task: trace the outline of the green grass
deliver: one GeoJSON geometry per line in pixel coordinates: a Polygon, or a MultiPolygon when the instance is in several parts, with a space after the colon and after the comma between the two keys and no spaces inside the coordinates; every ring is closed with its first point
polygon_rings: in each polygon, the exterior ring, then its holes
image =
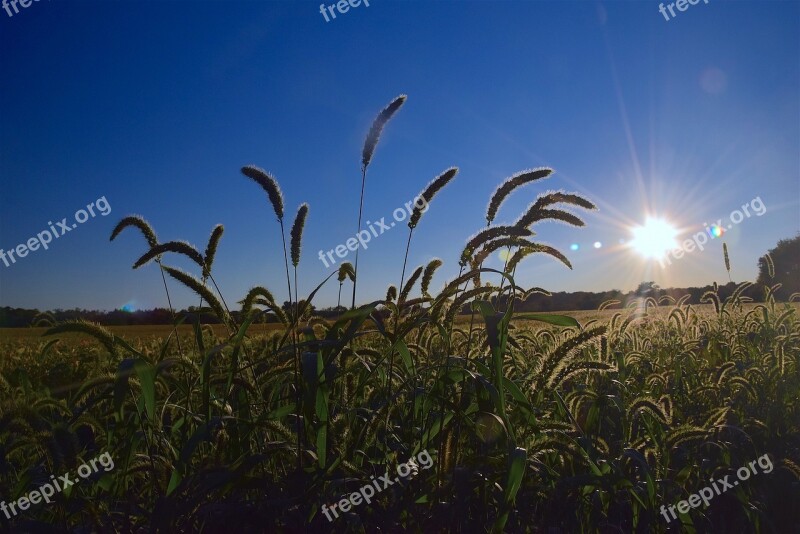
{"type": "Polygon", "coordinates": [[[291,352],[275,353],[277,332],[248,331],[249,339],[233,343],[213,356],[209,348],[226,342],[226,333],[204,329],[202,358],[196,344],[181,355],[162,327],[133,327],[109,329],[131,343],[114,357],[90,336],[63,335],[42,354],[41,329],[2,331],[0,429],[3,448],[2,499],[10,501],[37,487],[42,475],[59,475],[102,452],[111,452],[117,467],[94,484],[84,483],[50,505],[40,505],[24,513],[26,518],[71,527],[81,524],[124,530],[155,526],[159,529],[244,528],[264,529],[329,528],[318,507],[332,503],[423,447],[434,457],[434,468],[356,510],[357,516],[338,518],[335,529],[359,523],[367,529],[491,528],[505,517],[507,531],[540,531],[549,526],[572,532],[609,524],[625,530],[665,531],[666,523],[657,511],[764,454],[769,454],[776,468],[715,499],[708,510],[693,510],[683,520],[700,531],[725,531],[743,524],[765,531],[786,531],[799,520],[795,507],[785,505],[796,497],[800,476],[798,307],[774,304],[717,312],[691,306],[650,308],[646,316],[634,310],[571,313],[598,330],[569,350],[558,350],[587,328],[561,328],[512,319],[502,360],[503,403],[491,363],[491,341],[482,328],[475,332],[471,359],[443,359],[444,353],[465,353],[468,322],[454,325],[450,352],[441,338],[422,326],[411,331],[399,359],[393,403],[385,403],[385,358],[390,342],[374,328],[333,359],[326,376],[303,373],[301,454],[297,456],[291,352]],[[503,495],[514,473],[507,461],[515,450],[525,466],[514,498],[503,495]],[[133,374],[120,370],[135,359],[146,366],[133,374]]]}

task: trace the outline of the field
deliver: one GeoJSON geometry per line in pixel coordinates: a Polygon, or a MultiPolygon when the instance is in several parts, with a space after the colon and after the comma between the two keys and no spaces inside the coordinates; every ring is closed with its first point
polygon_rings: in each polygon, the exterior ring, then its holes
{"type": "Polygon", "coordinates": [[[64,333],[39,338],[46,328],[0,331],[2,485],[35,488],[107,451],[116,465],[54,499],[54,503],[28,510],[28,524],[92,525],[102,531],[234,529],[367,531],[504,529],[512,532],[661,531],[682,522],[687,531],[791,531],[800,519],[796,506],[800,476],[800,346],[797,307],[774,303],[715,306],[657,306],[651,300],[642,308],[573,313],[582,326],[561,326],[494,313],[485,301],[469,342],[469,316],[460,318],[444,336],[411,316],[397,327],[408,331],[391,352],[392,335],[363,311],[350,312],[333,325],[317,324],[309,331],[299,377],[293,371],[293,351],[281,350],[283,331],[246,325],[231,339],[220,329],[183,327],[181,351],[164,327],[105,329],[83,325],[84,334],[64,333]],[[328,522],[320,507],[334,504],[423,450],[429,453],[433,465],[382,491],[372,500],[328,522]],[[756,474],[702,506],[671,518],[667,509],[752,461],[756,474]],[[391,384],[386,373],[392,352],[396,352],[391,384]]]}
{"type": "MultiPolygon", "coordinates": [[[[194,336],[194,327],[184,324],[176,328],[168,325],[133,326],[112,326],[105,328],[111,333],[135,343],[164,340],[175,331],[189,342],[194,336]]],[[[50,339],[42,336],[50,329],[46,327],[31,327],[29,328],[0,328],[0,342],[27,341],[34,344],[38,342],[43,346],[50,339]]],[[[611,320],[620,310],[619,306],[598,311],[570,311],[558,312],[559,314],[571,317],[583,324],[593,321],[605,323],[611,320]]],[[[248,336],[257,336],[286,330],[281,324],[271,323],[269,324],[253,324],[248,329],[248,336]]],[[[516,324],[534,330],[539,330],[547,326],[543,323],[531,320],[519,319],[516,324]]],[[[58,337],[65,343],[78,343],[86,338],[77,333],[65,333],[58,337]]],[[[693,310],[702,315],[706,315],[715,310],[712,304],[693,305],[693,310]]],[[[650,309],[650,314],[656,316],[668,316],[671,310],[668,306],[650,309]]],[[[469,315],[458,315],[454,323],[460,327],[468,327],[471,319],[469,315]]],[[[209,325],[217,337],[225,336],[226,328],[223,324],[209,325]]],[[[755,308],[756,304],[746,303],[741,305],[741,309],[747,312],[755,308]]],[[[800,310],[800,303],[795,302],[788,305],[800,310]]]]}

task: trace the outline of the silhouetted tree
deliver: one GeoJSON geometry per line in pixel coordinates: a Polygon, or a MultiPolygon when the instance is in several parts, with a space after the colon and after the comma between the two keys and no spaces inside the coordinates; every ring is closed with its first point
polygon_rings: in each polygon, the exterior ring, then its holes
{"type": "MultiPolygon", "coordinates": [[[[288,317],[294,316],[295,312],[295,308],[294,304],[284,300],[282,308],[288,317]]],[[[313,304],[308,306],[308,307],[302,315],[301,320],[307,320],[316,314],[316,309],[313,304]]],[[[305,299],[301,299],[298,304],[298,309],[302,310],[306,303],[305,299]]]]}
{"type": "Polygon", "coordinates": [[[800,233],[793,238],[780,240],[774,248],[768,251],[774,265],[774,278],[770,278],[766,259],[763,255],[758,261],[759,274],[757,280],[758,284],[771,285],[782,283],[781,287],[776,294],[776,298],[787,301],[792,293],[800,292],[800,233]]]}

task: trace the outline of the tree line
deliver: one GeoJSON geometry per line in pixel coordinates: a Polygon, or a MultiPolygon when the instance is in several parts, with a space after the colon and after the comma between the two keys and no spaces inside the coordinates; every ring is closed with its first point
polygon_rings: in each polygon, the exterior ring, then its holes
{"type": "MultiPolygon", "coordinates": [[[[172,325],[175,320],[182,320],[188,324],[195,322],[199,312],[201,324],[216,324],[221,322],[205,308],[191,307],[173,312],[164,308],[135,311],[103,311],[79,309],[60,309],[44,312],[34,309],[13,308],[7,306],[0,308],[0,327],[14,327],[47,326],[60,321],[82,319],[109,326],[158,325],[172,325]]],[[[652,297],[658,300],[665,296],[669,296],[676,301],[689,294],[688,304],[700,304],[703,293],[713,290],[713,286],[678,288],[661,288],[652,282],[642,282],[635,290],[626,292],[614,289],[601,292],[558,292],[547,295],[539,293],[530,294],[524,301],[516,303],[515,310],[522,312],[537,312],[595,310],[603,303],[610,300],[617,300],[621,303],[612,307],[625,307],[635,299],[652,297]]],[[[755,302],[763,302],[766,287],[780,283],[781,287],[775,293],[776,298],[786,302],[800,295],[800,235],[779,241],[776,247],[769,251],[770,263],[764,255],[758,261],[759,274],[756,282],[741,293],[755,302]]],[[[333,320],[347,308],[339,306],[317,310],[311,305],[307,314],[333,320]]],[[[738,284],[730,282],[717,287],[717,294],[723,301],[732,294],[738,284]]],[[[273,314],[263,314],[258,322],[278,322],[273,314]]],[[[238,312],[230,311],[235,321],[241,319],[238,312]]],[[[290,312],[290,303],[284,302],[283,307],[285,311],[290,312]]],[[[465,305],[460,313],[470,313],[469,305],[465,305]]]]}

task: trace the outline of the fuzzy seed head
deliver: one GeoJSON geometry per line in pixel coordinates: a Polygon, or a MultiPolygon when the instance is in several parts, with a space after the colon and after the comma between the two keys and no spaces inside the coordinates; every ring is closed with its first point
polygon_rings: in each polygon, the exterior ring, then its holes
{"type": "Polygon", "coordinates": [[[513,175],[507,179],[500,185],[492,196],[487,209],[487,223],[490,224],[494,220],[499,209],[502,203],[514,189],[530,182],[548,177],[554,171],[549,168],[539,168],[535,169],[530,169],[522,171],[513,175]]]}
{"type": "Polygon", "coordinates": [[[387,290],[386,299],[387,302],[391,302],[395,300],[397,297],[397,289],[394,285],[390,285],[387,290]]]}
{"type": "Polygon", "coordinates": [[[471,256],[478,247],[487,242],[502,237],[530,237],[534,232],[524,227],[515,225],[513,226],[498,226],[485,229],[472,236],[465,246],[460,259],[464,261],[464,265],[468,262],[471,256]]]}
{"type": "Polygon", "coordinates": [[[219,242],[224,231],[224,228],[222,224],[218,224],[212,231],[205,251],[204,258],[203,277],[207,278],[210,274],[219,242]]]}
{"type": "Polygon", "coordinates": [[[401,290],[399,298],[397,303],[403,302],[406,300],[418,278],[419,278],[423,271],[423,266],[419,266],[412,274],[404,286],[401,290]]]}
{"type": "Polygon", "coordinates": [[[348,277],[353,282],[355,278],[355,272],[353,266],[350,262],[344,262],[339,266],[337,278],[340,284],[343,284],[348,277]]]}
{"type": "Polygon", "coordinates": [[[402,106],[407,99],[407,95],[401,94],[386,106],[378,115],[373,122],[366,138],[362,153],[362,168],[366,170],[372,158],[383,129],[392,117],[402,106]]]}
{"type": "Polygon", "coordinates": [[[296,267],[299,263],[300,259],[302,235],[309,208],[307,203],[303,203],[298,210],[296,217],[291,229],[291,256],[292,264],[296,267]]]}
{"type": "Polygon", "coordinates": [[[167,252],[182,254],[190,259],[203,269],[205,265],[203,257],[195,247],[187,242],[183,241],[171,241],[152,247],[149,251],[139,258],[133,266],[136,269],[148,263],[153,259],[167,252]]]}
{"type": "Polygon", "coordinates": [[[284,214],[284,209],[282,193],[275,178],[266,171],[254,165],[249,165],[241,168],[241,172],[246,176],[258,183],[267,194],[278,219],[282,221],[284,214]]]}
{"type": "MultiPolygon", "coordinates": [[[[458,167],[451,167],[429,183],[427,187],[420,193],[417,198],[421,198],[424,202],[423,207],[427,209],[435,195],[455,177],[458,172],[458,167]]],[[[408,226],[413,230],[417,225],[422,215],[422,209],[414,203],[414,208],[408,222],[408,226]]]]}
{"type": "Polygon", "coordinates": [[[727,243],[723,242],[724,263],[725,263],[726,270],[730,273],[730,262],[728,252],[727,243]]]}
{"type": "Polygon", "coordinates": [[[421,291],[423,295],[427,295],[430,284],[433,276],[436,270],[443,265],[442,259],[435,258],[429,262],[425,268],[422,279],[421,284],[421,291]]]}
{"type": "Polygon", "coordinates": [[[132,215],[124,218],[116,225],[111,234],[110,239],[112,241],[116,238],[123,229],[131,226],[139,229],[147,241],[149,246],[152,248],[159,244],[155,233],[149,223],[142,217],[138,215],[132,215]]]}

